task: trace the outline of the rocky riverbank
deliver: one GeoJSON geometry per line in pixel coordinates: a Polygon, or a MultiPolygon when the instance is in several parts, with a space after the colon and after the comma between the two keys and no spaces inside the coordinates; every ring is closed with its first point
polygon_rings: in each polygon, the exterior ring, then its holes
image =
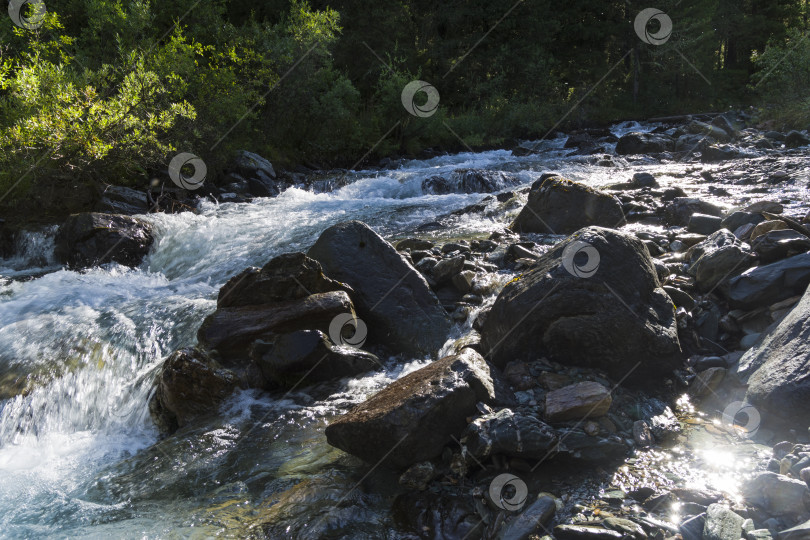
{"type": "MultiPolygon", "coordinates": [[[[346,221],[327,227],[313,244],[241,271],[220,288],[215,309],[198,328],[196,345],[172,353],[159,369],[150,403],[152,417],[170,445],[195,429],[223,422],[222,407],[237,392],[247,390],[285,398],[305,388],[317,399],[338,381],[355,379],[421,358],[428,362],[331,419],[320,442],[341,450],[351,468],[398,479],[384,489],[360,482],[333,505],[338,511],[361,494],[382,495],[390,511],[384,523],[364,530],[361,513],[334,519],[329,510],[313,521],[290,520],[290,505],[306,482],[272,494],[267,511],[252,520],[251,534],[308,538],[363,534],[401,538],[669,538],[725,540],[810,537],[810,443],[805,412],[810,364],[810,241],[806,135],[796,132],[784,135],[745,128],[742,118],[730,115],[622,135],[587,131],[571,134],[564,145],[581,158],[583,168],[615,169],[615,182],[593,187],[549,171],[523,187],[516,171],[463,170],[423,180],[425,194],[482,193],[481,201],[386,239],[362,221],[346,221]],[[728,451],[728,460],[746,456],[733,481],[720,486],[683,472],[702,460],[707,441],[728,451]],[[452,230],[472,218],[491,221],[491,229],[438,240],[435,232],[452,230]],[[637,164],[688,164],[680,176],[631,172],[637,164]]],[[[98,213],[71,217],[56,236],[57,258],[74,269],[109,262],[137,267],[154,241],[155,227],[147,218],[98,213]]],[[[263,164],[245,175],[272,170],[263,164]]],[[[513,152],[531,155],[531,145],[513,152]]]]}

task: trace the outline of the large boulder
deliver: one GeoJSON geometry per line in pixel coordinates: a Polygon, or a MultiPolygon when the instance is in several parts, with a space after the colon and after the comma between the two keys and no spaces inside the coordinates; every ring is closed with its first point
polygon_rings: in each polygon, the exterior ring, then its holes
{"type": "Polygon", "coordinates": [[[805,253],[771,264],[750,269],[723,284],[721,291],[732,308],[739,309],[752,310],[763,306],[770,305],[803,293],[810,282],[810,253],[805,253]]]}
{"type": "Polygon", "coordinates": [[[704,241],[692,247],[687,254],[690,262],[688,273],[695,278],[698,288],[705,292],[712,290],[721,282],[733,276],[741,273],[754,264],[754,258],[747,245],[742,243],[728,230],[723,229],[714,233],[704,241]]]}
{"type": "Polygon", "coordinates": [[[413,464],[439,457],[445,445],[453,443],[452,436],[460,437],[467,424],[468,417],[477,415],[476,403],[481,402],[493,405],[500,401],[497,376],[485,360],[473,349],[464,349],[460,354],[443,358],[396,381],[330,424],[325,430],[328,443],[370,463],[403,469],[413,464]]]}
{"type": "Polygon", "coordinates": [[[567,386],[550,392],[546,396],[545,416],[548,421],[553,423],[571,420],[581,420],[587,418],[596,418],[606,415],[612,403],[612,398],[608,389],[599,383],[588,381],[567,386]]]}
{"type": "Polygon", "coordinates": [[[684,197],[675,197],[665,208],[665,218],[670,225],[677,226],[687,226],[692,216],[697,213],[711,216],[722,217],[725,213],[724,209],[707,201],[696,198],[684,197]]]}
{"type": "Polygon", "coordinates": [[[748,379],[747,399],[753,404],[777,415],[790,418],[794,416],[803,417],[807,420],[807,404],[810,400],[810,292],[806,292],[802,299],[778,326],[763,336],[757,344],[744,355],[740,361],[740,374],[748,379]]]}
{"type": "Polygon", "coordinates": [[[230,371],[223,368],[200,349],[182,349],[174,353],[166,359],[156,382],[156,389],[149,405],[152,416],[161,431],[173,432],[197,418],[216,412],[219,406],[238,386],[237,377],[230,371]]]}
{"type": "Polygon", "coordinates": [[[367,322],[369,340],[385,344],[394,349],[420,355],[435,353],[446,341],[451,325],[449,317],[421,274],[390,244],[364,223],[357,221],[339,223],[327,229],[310,249],[308,255],[320,262],[325,272],[334,278],[346,283],[355,291],[353,295],[359,315],[367,322]]]}
{"type": "Polygon", "coordinates": [[[621,203],[616,197],[573,181],[559,177],[550,177],[530,192],[528,202],[511,227],[514,231],[554,234],[570,234],[586,226],[594,225],[615,228],[626,223],[621,203]]]}
{"type": "Polygon", "coordinates": [[[491,193],[521,184],[519,178],[499,171],[494,171],[470,169],[461,169],[453,172],[449,178],[435,176],[425,179],[422,183],[422,189],[426,194],[473,193],[491,193]]]}
{"type": "Polygon", "coordinates": [[[741,493],[746,502],[760,508],[770,515],[775,516],[789,516],[794,518],[806,515],[810,507],[810,492],[806,484],[802,481],[772,472],[762,472],[742,485],[741,493]]]}
{"type": "Polygon", "coordinates": [[[133,267],[139,266],[148,253],[154,240],[152,225],[143,220],[125,215],[94,213],[77,214],[70,216],[60,228],[55,239],[55,257],[70,267],[78,269],[111,262],[133,267]]]}
{"type": "Polygon", "coordinates": [[[260,269],[252,267],[245,270],[231,279],[219,290],[217,308],[263,305],[304,298],[312,294],[324,293],[342,290],[351,293],[351,288],[324,275],[320,264],[303,253],[288,253],[276,257],[260,269]]]}
{"type": "Polygon", "coordinates": [[[651,258],[644,244],[633,235],[598,227],[589,227],[576,233],[539,258],[530,271],[516,278],[503,289],[486,318],[482,331],[482,346],[488,357],[499,367],[515,359],[532,359],[549,355],[561,363],[602,368],[618,379],[643,380],[669,373],[680,361],[680,345],[678,340],[674,306],[661,285],[651,258]]]}
{"type": "Polygon", "coordinates": [[[294,387],[299,385],[319,382],[358,375],[381,366],[380,362],[375,355],[350,346],[335,345],[323,332],[316,330],[300,330],[291,333],[269,336],[253,343],[251,355],[265,379],[283,387],[294,387]]]}
{"type": "Polygon", "coordinates": [[[616,149],[617,154],[622,155],[644,154],[659,153],[670,151],[674,148],[674,142],[670,136],[658,134],[633,132],[625,135],[620,138],[617,144],[616,149]]]}
{"type": "Polygon", "coordinates": [[[345,291],[335,291],[311,295],[301,299],[256,306],[231,307],[219,308],[205,319],[198,332],[199,344],[210,350],[216,350],[227,360],[245,359],[249,358],[249,349],[253,342],[270,334],[280,334],[304,329],[319,330],[328,334],[331,322],[338,316],[346,314],[355,317],[353,304],[345,291]]]}
{"type": "Polygon", "coordinates": [[[772,230],[758,236],[752,240],[752,247],[758,255],[763,263],[771,263],[789,257],[810,251],[810,238],[792,229],[786,229],[782,230],[772,230]]]}

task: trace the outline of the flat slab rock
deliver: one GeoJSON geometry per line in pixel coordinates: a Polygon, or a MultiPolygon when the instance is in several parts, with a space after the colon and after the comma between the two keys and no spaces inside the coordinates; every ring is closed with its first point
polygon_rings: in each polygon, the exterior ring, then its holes
{"type": "Polygon", "coordinates": [[[468,417],[477,415],[476,403],[481,402],[494,405],[499,401],[496,376],[482,356],[471,349],[464,349],[460,354],[443,358],[396,381],[330,424],[325,430],[328,443],[362,459],[368,463],[403,469],[413,464],[431,459],[440,455],[445,445],[453,442],[451,436],[460,437],[467,424],[468,417]]]}
{"type": "Polygon", "coordinates": [[[585,418],[596,418],[606,415],[612,403],[612,398],[608,389],[599,383],[593,382],[582,382],[549,392],[546,396],[546,419],[550,422],[561,422],[569,420],[579,420],[585,418]]]}

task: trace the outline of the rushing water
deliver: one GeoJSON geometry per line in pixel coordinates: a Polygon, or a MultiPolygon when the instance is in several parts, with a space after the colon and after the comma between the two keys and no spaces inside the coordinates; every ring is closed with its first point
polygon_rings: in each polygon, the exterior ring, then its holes
{"type": "MultiPolygon", "coordinates": [[[[147,405],[155,375],[165,357],[179,347],[192,345],[203,318],[214,310],[217,291],[229,278],[249,265],[260,266],[279,253],[306,250],[326,227],[349,218],[363,220],[389,239],[405,236],[419,225],[480,200],[482,195],[424,195],[421,180],[460,168],[486,168],[516,173],[526,185],[551,169],[594,185],[625,181],[638,170],[670,174],[675,186],[688,165],[636,165],[615,169],[592,166],[584,157],[566,157],[563,138],[541,144],[542,154],[517,159],[508,151],[469,153],[404,163],[397,170],[356,172],[350,184],[333,193],[315,194],[291,188],[276,199],[262,199],[250,204],[205,204],[199,214],[148,215],[157,228],[157,240],[147,260],[137,270],[111,265],[82,272],[67,271],[53,264],[53,230],[25,235],[16,258],[0,262],[0,537],[147,537],[248,535],[256,522],[270,522],[275,534],[317,538],[326,531],[378,538],[381,528],[388,528],[386,493],[397,482],[382,471],[366,479],[358,462],[326,445],[322,430],[327,420],[399,377],[425,364],[425,359],[414,358],[367,377],[273,397],[250,391],[240,392],[224,405],[219,421],[192,426],[161,442],[151,422],[147,405]],[[361,480],[374,483],[372,490],[353,489],[361,480]]],[[[496,219],[460,216],[451,229],[432,234],[443,238],[486,234],[503,226],[518,209],[511,208],[496,219]]],[[[615,134],[650,127],[628,124],[614,127],[615,134]]]]}

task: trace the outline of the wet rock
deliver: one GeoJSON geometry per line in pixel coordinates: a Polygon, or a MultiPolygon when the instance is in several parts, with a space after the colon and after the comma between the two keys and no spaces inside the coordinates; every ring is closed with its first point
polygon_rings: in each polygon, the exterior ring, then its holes
{"type": "Polygon", "coordinates": [[[476,538],[475,533],[482,529],[481,519],[472,504],[471,498],[468,494],[458,495],[452,494],[410,491],[397,497],[393,503],[392,514],[395,523],[404,530],[412,532],[416,538],[445,539],[476,538]]]}
{"type": "Polygon", "coordinates": [[[704,397],[713,392],[718,387],[725,377],[727,369],[722,367],[714,367],[698,373],[689,389],[690,394],[697,398],[704,397]]]}
{"type": "Polygon", "coordinates": [[[426,194],[473,193],[490,193],[521,184],[520,180],[515,176],[499,171],[477,170],[455,170],[449,178],[438,176],[430,177],[422,182],[422,189],[426,194]]]}
{"type": "Polygon", "coordinates": [[[774,214],[781,214],[783,211],[783,207],[780,203],[766,200],[762,200],[752,203],[743,209],[745,210],[743,211],[757,213],[766,212],[774,214]]]}
{"type": "Polygon", "coordinates": [[[612,403],[612,398],[608,389],[599,383],[593,382],[582,382],[549,392],[546,396],[545,414],[548,422],[561,422],[569,420],[580,420],[584,418],[596,418],[606,415],[612,403]]]}
{"type": "Polygon", "coordinates": [[[602,524],[605,528],[619,532],[627,536],[631,536],[637,540],[641,540],[647,538],[646,532],[636,523],[627,519],[615,517],[611,517],[603,520],[602,524]]]}
{"type": "Polygon", "coordinates": [[[656,179],[652,174],[648,173],[635,173],[632,179],[632,183],[637,187],[641,188],[648,187],[658,187],[658,183],[656,179]]]}
{"type": "Polygon", "coordinates": [[[687,230],[691,233],[705,235],[709,235],[721,229],[723,220],[719,217],[696,213],[690,217],[687,230]]]}
{"type": "Polygon", "coordinates": [[[549,355],[562,363],[602,368],[619,379],[638,380],[667,373],[679,364],[680,346],[678,341],[674,306],[663,290],[648,252],[640,240],[626,233],[595,227],[579,231],[539,258],[531,270],[508,284],[499,295],[487,317],[482,330],[482,345],[499,367],[512,360],[549,355]],[[574,251],[591,259],[580,262],[574,251]],[[573,272],[588,275],[595,270],[591,277],[577,277],[573,272]]]}
{"type": "Polygon", "coordinates": [[[555,498],[547,494],[540,494],[537,499],[527,506],[520,514],[509,521],[505,526],[499,538],[502,540],[527,540],[535,534],[542,534],[547,530],[546,527],[553,517],[556,511],[556,505],[555,498]]]}
{"type": "Polygon", "coordinates": [[[787,134],[785,141],[785,146],[788,148],[798,148],[810,144],[810,138],[798,131],[792,131],[787,134]]]}
{"type": "Polygon", "coordinates": [[[288,253],[274,258],[262,268],[249,268],[232,278],[220,289],[217,302],[217,308],[261,305],[282,302],[304,298],[312,294],[323,293],[342,290],[351,293],[351,288],[324,275],[320,264],[303,253],[288,253]]]}
{"type": "Polygon", "coordinates": [[[625,135],[620,138],[616,147],[616,153],[620,155],[630,155],[660,153],[670,151],[674,149],[674,143],[671,137],[660,134],[634,132],[625,135]]]}
{"type": "Polygon", "coordinates": [[[553,429],[535,417],[513,412],[507,408],[497,412],[481,416],[468,425],[461,440],[466,447],[470,455],[481,461],[497,454],[518,458],[542,459],[552,453],[557,441],[557,436],[553,429]]]}
{"type": "Polygon", "coordinates": [[[493,379],[498,377],[483,358],[471,349],[464,349],[459,355],[446,357],[401,378],[333,422],[325,429],[328,443],[373,464],[381,462],[387,467],[404,468],[416,463],[438,457],[445,445],[453,442],[451,436],[459,437],[467,424],[466,418],[477,414],[476,405],[479,401],[492,405],[500,401],[497,391],[499,383],[493,379]]]}
{"type": "Polygon", "coordinates": [[[236,376],[228,370],[223,368],[199,349],[181,349],[167,358],[157,378],[155,393],[148,404],[153,418],[160,429],[171,433],[195,419],[216,412],[222,401],[232,394],[238,384],[236,376]]]}
{"type": "Polygon", "coordinates": [[[268,336],[253,343],[251,357],[260,369],[264,378],[286,388],[358,375],[379,368],[382,364],[375,355],[350,346],[337,346],[320,330],[301,330],[294,332],[268,336]]]}
{"type": "Polygon", "coordinates": [[[435,467],[430,461],[415,464],[408,468],[399,478],[399,483],[406,487],[420,491],[426,490],[430,482],[437,474],[435,467]]]}
{"type": "Polygon", "coordinates": [[[451,280],[451,278],[461,272],[464,266],[465,258],[461,256],[441,260],[431,269],[431,276],[437,285],[441,285],[451,280]]]}
{"type": "Polygon", "coordinates": [[[732,308],[750,310],[775,303],[803,293],[810,282],[810,254],[802,254],[771,264],[750,269],[740,275],[729,280],[720,290],[732,308]]]}
{"type": "Polygon", "coordinates": [[[704,513],[688,519],[681,523],[679,530],[684,540],[702,540],[706,521],[706,514],[704,513]]]}
{"type": "Polygon", "coordinates": [[[810,498],[810,492],[804,482],[771,472],[762,472],[742,486],[741,492],[747,503],[757,506],[772,516],[787,516],[796,517],[806,514],[808,510],[806,503],[810,498]]]}
{"type": "Polygon", "coordinates": [[[563,524],[557,525],[554,529],[554,537],[558,540],[622,540],[625,536],[621,533],[616,531],[598,527],[579,525],[573,525],[563,524]]]}
{"type": "Polygon", "coordinates": [[[124,215],[93,213],[82,213],[70,216],[60,228],[56,236],[54,254],[57,259],[71,268],[80,269],[111,262],[115,262],[125,266],[137,267],[148,254],[154,239],[152,225],[140,219],[124,215]]]}
{"type": "Polygon", "coordinates": [[[761,235],[752,241],[752,248],[759,256],[761,261],[766,264],[799,254],[810,251],[810,239],[796,231],[788,229],[786,230],[774,230],[761,235]]]}
{"type": "Polygon", "coordinates": [[[806,293],[798,305],[782,320],[780,324],[765,335],[763,339],[745,354],[740,361],[740,374],[747,378],[748,388],[747,398],[752,403],[776,414],[788,417],[795,416],[807,422],[806,405],[810,399],[810,293],[806,293]]]}
{"type": "Polygon", "coordinates": [[[687,254],[691,263],[687,273],[695,278],[697,286],[704,292],[714,289],[717,285],[733,276],[742,272],[753,264],[754,260],[747,246],[741,242],[733,235],[723,228],[710,236],[703,242],[692,247],[687,254]]]}
{"type": "Polygon", "coordinates": [[[330,276],[348,284],[355,292],[353,296],[359,314],[368,326],[368,340],[382,343],[394,349],[420,355],[433,353],[443,345],[451,326],[449,317],[421,274],[417,271],[387,242],[365,224],[357,221],[351,221],[338,224],[326,230],[309,251],[308,255],[320,262],[325,272],[330,276]]]}
{"type": "Polygon", "coordinates": [[[724,210],[718,206],[703,200],[697,198],[681,197],[677,197],[665,207],[665,216],[669,225],[675,225],[686,226],[691,216],[696,213],[713,216],[722,217],[724,214],[724,210]]]}
{"type": "Polygon", "coordinates": [[[624,457],[628,448],[623,441],[616,435],[603,436],[599,435],[595,436],[587,434],[583,428],[559,428],[558,433],[560,442],[558,446],[559,454],[590,463],[602,465],[624,457]]]}
{"type": "Polygon", "coordinates": [[[744,518],[735,513],[725,506],[718,504],[713,504],[708,507],[706,520],[703,535],[703,540],[740,540],[743,532],[742,527],[744,518]]]}
{"type": "Polygon", "coordinates": [[[537,188],[532,189],[526,206],[520,213],[510,228],[515,231],[557,234],[570,234],[583,227],[594,225],[615,228],[626,223],[620,201],[611,195],[570,180],[558,177],[548,178],[537,188]]]}
{"type": "Polygon", "coordinates": [[[244,358],[249,357],[249,348],[252,343],[266,335],[284,333],[304,329],[316,329],[328,334],[332,320],[339,315],[348,314],[354,318],[354,306],[344,290],[325,293],[315,294],[302,299],[263,305],[220,308],[206,318],[200,328],[197,336],[201,345],[210,350],[216,350],[225,357],[244,358]]]}

